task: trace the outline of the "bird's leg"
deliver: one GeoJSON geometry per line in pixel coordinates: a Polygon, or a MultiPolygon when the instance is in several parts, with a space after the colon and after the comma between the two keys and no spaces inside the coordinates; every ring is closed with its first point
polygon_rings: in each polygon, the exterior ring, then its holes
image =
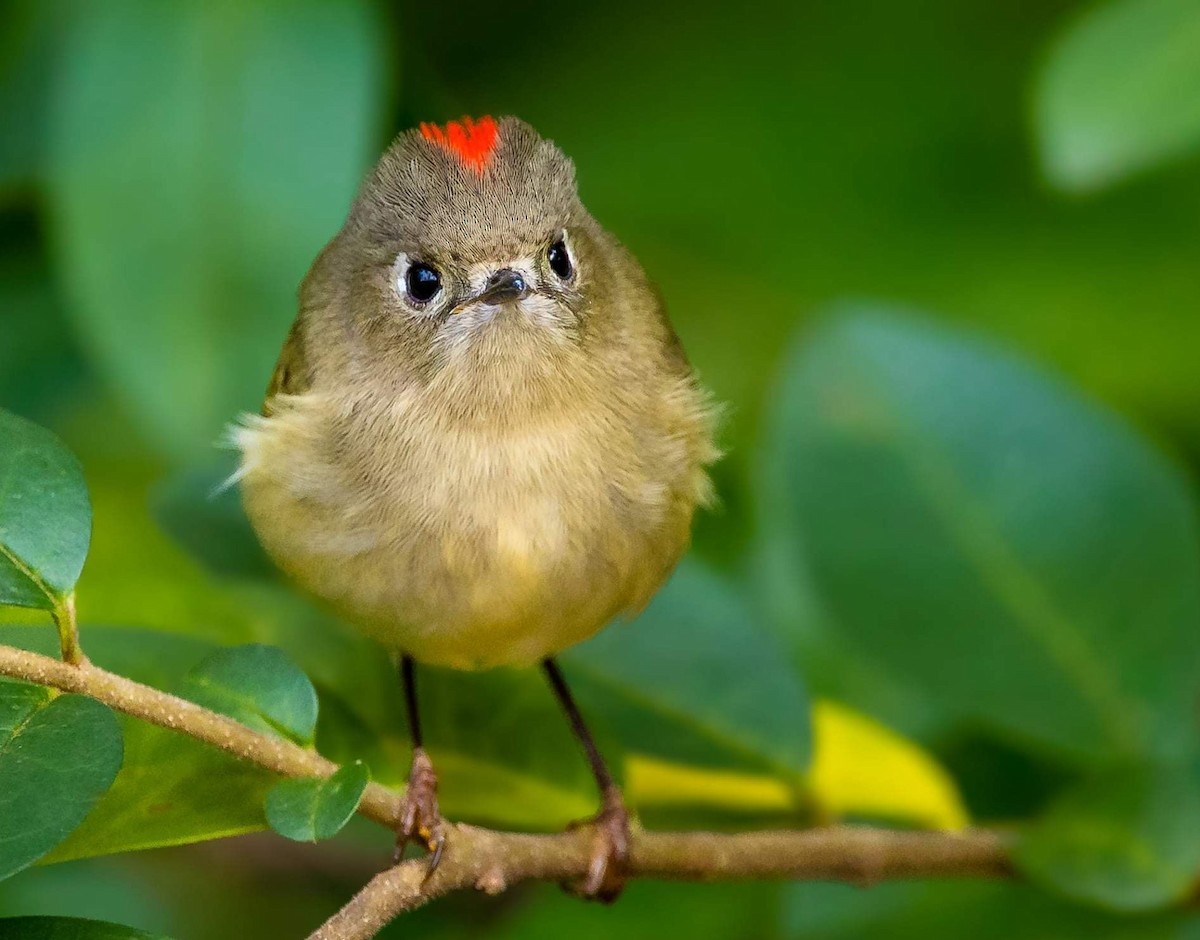
{"type": "Polygon", "coordinates": [[[609,903],[615,900],[624,888],[630,852],[630,818],[620,789],[614,780],[587,727],[559,668],[552,658],[543,660],[543,669],[576,737],[581,743],[600,792],[601,806],[599,814],[581,824],[591,826],[594,836],[592,857],[588,873],[577,889],[583,896],[609,903]]]}
{"type": "Polygon", "coordinates": [[[398,824],[394,861],[398,863],[401,859],[405,846],[412,841],[420,842],[431,853],[426,878],[436,869],[441,859],[445,844],[444,827],[437,800],[437,779],[430,759],[423,746],[414,675],[415,665],[411,656],[403,655],[400,663],[412,749],[412,764],[398,824]]]}

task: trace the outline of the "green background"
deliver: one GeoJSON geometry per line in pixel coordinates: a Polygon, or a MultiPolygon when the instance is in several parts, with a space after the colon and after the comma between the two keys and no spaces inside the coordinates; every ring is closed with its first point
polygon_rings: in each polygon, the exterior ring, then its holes
{"type": "MultiPolygon", "coordinates": [[[[632,249],[660,286],[694,366],[727,409],[716,481],[721,505],[697,522],[696,558],[752,598],[753,615],[689,568],[650,619],[703,618],[701,651],[741,648],[732,622],[760,618],[811,694],[834,697],[917,739],[952,771],[976,819],[1006,823],[1066,802],[1024,845],[1026,870],[1075,899],[1122,909],[1178,899],[1178,879],[1080,873],[1053,829],[1097,812],[1157,846],[1194,881],[1195,849],[1161,844],[1160,797],[1177,823],[1195,804],[1143,770],[1194,758],[1197,611],[1194,485],[1200,450],[1200,6],[1194,0],[800,3],[423,4],[9,0],[0,5],[0,406],[54,429],[80,457],[95,506],[95,537],[79,593],[84,622],[151,627],[196,639],[195,656],[163,652],[162,676],[177,678],[214,643],[278,643],[314,677],[340,754],[395,771],[404,761],[323,694],[359,668],[322,651],[290,599],[267,587],[234,502],[203,498],[228,461],[214,445],[239,410],[257,410],[307,265],[340,223],[361,176],[394,133],[419,121],[486,113],[521,115],[575,159],[585,204],[632,249]],[[997,517],[1013,556],[1045,576],[1043,604],[1012,571],[944,470],[997,517]],[[995,566],[995,601],[956,566],[965,546],[995,566]],[[895,482],[916,466],[928,507],[895,482]]],[[[540,937],[1196,937],[1200,920],[1184,912],[1118,917],[1021,886],[676,886],[636,883],[613,909],[583,906],[542,885],[492,900],[461,897],[410,917],[389,935],[540,937]]],[[[376,869],[387,848],[356,822],[337,841],[312,848],[265,835],[31,869],[0,884],[0,914],[80,914],[188,938],[303,936],[376,869]]],[[[592,691],[616,738],[640,728],[636,748],[682,760],[712,757],[711,735],[757,729],[750,766],[796,772],[808,757],[806,721],[788,722],[791,688],[773,689],[762,713],[686,672],[662,697],[695,709],[688,731],[646,725],[592,691]]],[[[554,752],[524,742],[516,719],[508,741],[469,742],[557,782],[546,790],[521,777],[501,796],[452,793],[467,815],[538,826],[520,808],[541,799],[569,818],[589,786],[566,734],[547,730],[554,752]]],[[[490,702],[519,700],[527,685],[502,675],[434,681],[431,738],[455,739],[490,702]]],[[[577,669],[603,690],[634,652],[668,674],[673,650],[608,649],[604,640],[578,654],[577,669]]],[[[358,690],[370,715],[388,715],[397,700],[373,659],[358,690]]],[[[154,748],[126,734],[126,761],[154,748]]],[[[231,809],[225,832],[254,827],[231,809]]],[[[262,798],[262,774],[238,782],[262,798]]],[[[738,675],[759,672],[751,649],[738,675]]]]}

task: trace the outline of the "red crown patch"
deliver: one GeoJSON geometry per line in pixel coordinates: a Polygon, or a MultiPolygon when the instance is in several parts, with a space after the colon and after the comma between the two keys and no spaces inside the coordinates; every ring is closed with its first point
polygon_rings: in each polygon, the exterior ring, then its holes
{"type": "Polygon", "coordinates": [[[499,138],[498,124],[491,116],[484,116],[477,120],[464,116],[461,120],[448,122],[444,128],[435,124],[424,122],[419,125],[419,130],[425,140],[438,144],[457,156],[462,163],[482,174],[491,159],[499,138]]]}

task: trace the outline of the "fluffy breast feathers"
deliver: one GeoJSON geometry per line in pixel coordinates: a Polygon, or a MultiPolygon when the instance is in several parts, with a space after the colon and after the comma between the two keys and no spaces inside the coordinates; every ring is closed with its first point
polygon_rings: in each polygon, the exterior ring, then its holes
{"type": "Polygon", "coordinates": [[[690,374],[666,374],[642,387],[608,387],[584,368],[574,389],[559,388],[563,403],[530,402],[539,395],[536,375],[481,390],[480,375],[446,370],[433,382],[386,400],[344,390],[342,395],[316,389],[275,396],[268,416],[249,419],[235,434],[244,458],[240,475],[248,510],[269,554],[302,585],[382,641],[430,662],[466,668],[536,661],[591,635],[615,615],[640,609],[670,572],[687,545],[693,510],[709,496],[704,466],[717,455],[711,442],[712,408],[690,374]],[[477,411],[439,407],[448,397],[463,396],[475,402],[477,411]]]}

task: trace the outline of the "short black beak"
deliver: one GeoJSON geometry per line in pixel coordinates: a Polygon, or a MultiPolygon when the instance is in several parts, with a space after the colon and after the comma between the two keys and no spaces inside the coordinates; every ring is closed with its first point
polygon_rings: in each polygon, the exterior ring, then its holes
{"type": "Polygon", "coordinates": [[[518,272],[511,269],[502,269],[495,272],[489,279],[483,290],[470,301],[476,303],[498,304],[520,300],[529,295],[530,289],[524,276],[518,272]]]}

